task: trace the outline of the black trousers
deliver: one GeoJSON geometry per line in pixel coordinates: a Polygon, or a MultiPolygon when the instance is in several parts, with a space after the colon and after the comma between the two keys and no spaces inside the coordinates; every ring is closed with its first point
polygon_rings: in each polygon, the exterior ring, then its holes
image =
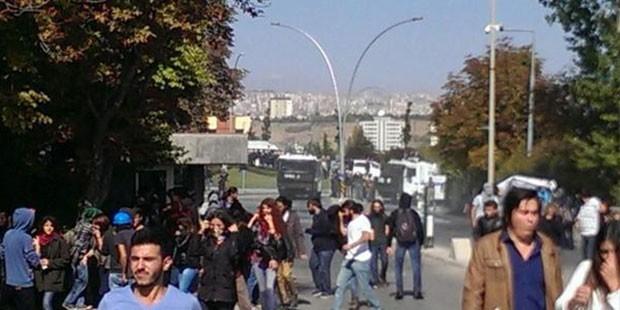
{"type": "Polygon", "coordinates": [[[3,303],[4,305],[8,305],[8,309],[23,310],[36,310],[36,292],[34,287],[26,288],[18,288],[7,285],[4,290],[3,303]]]}
{"type": "Polygon", "coordinates": [[[224,302],[216,302],[212,301],[206,302],[201,300],[201,305],[203,310],[234,310],[235,304],[236,303],[224,302]]]}

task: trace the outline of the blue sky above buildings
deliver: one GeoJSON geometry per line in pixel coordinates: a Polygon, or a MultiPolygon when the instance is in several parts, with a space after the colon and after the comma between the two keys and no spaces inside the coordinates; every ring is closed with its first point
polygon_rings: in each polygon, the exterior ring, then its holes
{"type": "MultiPolygon", "coordinates": [[[[399,27],[386,34],[371,48],[360,68],[354,88],[377,87],[390,91],[425,92],[437,95],[450,72],[456,72],[460,70],[467,55],[478,55],[485,51],[489,39],[483,30],[490,20],[490,0],[272,0],[263,17],[255,18],[240,15],[234,24],[235,42],[231,63],[239,53],[243,53],[238,66],[249,71],[244,81],[247,89],[268,89],[280,91],[297,91],[328,92],[332,90],[328,72],[318,51],[299,33],[269,25],[275,21],[301,28],[316,38],[326,50],[333,64],[341,92],[345,91],[356,61],[362,51],[374,36],[387,27],[397,22],[411,17],[422,16],[425,20],[399,27]]],[[[497,20],[506,27],[535,29],[537,38],[537,52],[544,60],[544,73],[553,74],[569,69],[572,65],[572,55],[564,39],[565,34],[558,25],[549,25],[544,16],[550,12],[534,0],[497,0],[497,20]]],[[[516,44],[529,44],[530,38],[527,34],[502,33],[513,37],[516,44]]]]}

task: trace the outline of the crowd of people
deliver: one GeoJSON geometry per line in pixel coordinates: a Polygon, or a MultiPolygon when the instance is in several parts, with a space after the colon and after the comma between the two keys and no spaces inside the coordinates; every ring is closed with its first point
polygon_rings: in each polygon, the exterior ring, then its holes
{"type": "Polygon", "coordinates": [[[404,193],[399,209],[388,216],[382,201],[374,199],[367,208],[352,199],[325,209],[319,199],[308,200],[306,208],[312,218],[312,224],[305,229],[301,225],[300,215],[292,209],[292,201],[286,197],[264,198],[254,213],[248,212],[239,201],[237,188],[231,187],[217,203],[209,200],[206,210],[194,206],[190,199],[176,191],[169,191],[169,204],[149,203],[143,199],[138,199],[137,207],[116,209],[110,216],[85,201],[79,205],[79,217],[74,227],[68,230],[61,228],[55,218],[44,215],[35,229],[35,209],[27,207],[16,208],[10,217],[4,212],[0,213],[2,275],[1,302],[11,309],[121,309],[126,309],[141,309],[139,305],[158,305],[154,308],[187,309],[254,309],[258,305],[265,310],[297,308],[299,297],[292,266],[299,260],[308,260],[317,298],[334,298],[333,309],[340,309],[346,290],[351,292],[353,308],[358,308],[364,299],[373,310],[382,307],[372,289],[387,285],[387,253],[396,253],[397,299],[403,299],[402,267],[406,252],[410,252],[416,277],[414,283],[414,298],[422,299],[420,250],[423,236],[421,218],[411,206],[412,197],[404,193]],[[332,260],[337,252],[342,253],[344,259],[334,286],[331,277],[332,260]],[[307,234],[313,245],[307,250],[305,240],[307,234]],[[393,238],[397,244],[390,248],[393,238]]]}
{"type": "MultiPolygon", "coordinates": [[[[34,230],[36,209],[26,207],[16,208],[12,215],[0,211],[1,263],[0,303],[10,309],[232,309],[251,310],[259,307],[264,310],[293,309],[301,303],[293,271],[295,265],[306,259],[311,272],[314,298],[332,299],[332,310],[343,309],[346,294],[350,294],[349,308],[358,309],[362,304],[374,310],[383,308],[375,290],[387,286],[388,255],[394,255],[395,299],[402,300],[405,296],[403,276],[405,257],[409,255],[413,274],[412,295],[413,299],[423,299],[421,250],[426,235],[420,215],[412,206],[414,197],[402,193],[397,208],[388,214],[382,200],[372,200],[367,207],[352,199],[325,208],[319,199],[308,199],[305,210],[311,215],[311,226],[302,228],[301,218],[287,197],[264,198],[252,214],[240,203],[237,188],[228,189],[220,199],[206,201],[207,209],[195,206],[187,196],[175,191],[170,191],[167,205],[138,200],[136,208],[121,208],[108,215],[87,202],[80,203],[78,220],[73,228],[64,230],[53,217],[43,216],[34,230]],[[337,278],[332,282],[331,263],[338,252],[343,256],[337,278]],[[306,248],[306,236],[310,238],[311,246],[306,248]]],[[[475,240],[473,254],[466,273],[463,294],[463,309],[551,309],[564,302],[567,309],[620,309],[620,221],[610,214],[604,202],[584,191],[580,196],[582,203],[575,212],[574,221],[581,236],[583,258],[591,267],[585,281],[571,280],[573,289],[563,289],[559,249],[567,240],[559,197],[545,202],[535,190],[512,188],[500,202],[492,187],[486,187],[474,200],[471,216],[475,240]]]]}

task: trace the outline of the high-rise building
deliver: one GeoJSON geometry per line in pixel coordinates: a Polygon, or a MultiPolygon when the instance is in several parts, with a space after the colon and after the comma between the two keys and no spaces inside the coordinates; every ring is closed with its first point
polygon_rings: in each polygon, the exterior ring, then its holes
{"type": "Polygon", "coordinates": [[[293,115],[293,102],[292,98],[288,97],[274,97],[269,100],[270,114],[270,118],[273,119],[284,118],[289,117],[293,115]]]}
{"type": "Polygon", "coordinates": [[[388,117],[377,117],[372,121],[364,121],[360,122],[365,137],[372,142],[376,150],[381,152],[388,151],[392,149],[403,148],[402,131],[405,125],[403,120],[394,120],[388,117]]]}

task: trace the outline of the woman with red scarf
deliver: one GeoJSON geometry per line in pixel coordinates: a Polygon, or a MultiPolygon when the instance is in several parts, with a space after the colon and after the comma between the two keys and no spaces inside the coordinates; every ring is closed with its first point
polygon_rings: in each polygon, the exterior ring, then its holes
{"type": "Polygon", "coordinates": [[[253,272],[255,273],[259,287],[262,310],[275,310],[277,306],[277,299],[275,294],[275,290],[276,273],[280,262],[284,260],[288,257],[288,251],[293,251],[292,247],[284,236],[286,227],[274,199],[268,198],[262,201],[257,212],[247,225],[255,232],[254,251],[252,257],[253,272]]]}
{"type": "Polygon", "coordinates": [[[55,294],[63,292],[65,288],[65,274],[70,262],[69,246],[62,236],[58,232],[58,226],[55,218],[47,216],[42,220],[38,235],[35,238],[35,247],[41,258],[41,267],[35,271],[35,281],[37,289],[43,294],[42,306],[44,310],[54,310],[53,298],[55,294]]]}

